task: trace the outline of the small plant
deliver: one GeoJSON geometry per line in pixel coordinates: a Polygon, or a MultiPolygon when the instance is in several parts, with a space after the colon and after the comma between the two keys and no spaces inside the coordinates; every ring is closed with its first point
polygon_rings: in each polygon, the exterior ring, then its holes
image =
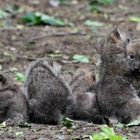
{"type": "Polygon", "coordinates": [[[64,126],[69,129],[70,128],[74,125],[74,121],[73,120],[66,117],[62,116],[60,120],[61,124],[64,126]]]}
{"type": "Polygon", "coordinates": [[[86,20],[85,23],[85,25],[90,27],[93,32],[97,32],[98,30],[99,29],[104,26],[104,23],[96,21],[90,20],[86,20]]]}
{"type": "Polygon", "coordinates": [[[73,1],[67,0],[50,0],[51,5],[57,7],[60,5],[68,5],[72,4],[73,1]]]}
{"type": "Polygon", "coordinates": [[[115,133],[113,128],[111,128],[107,126],[101,126],[100,130],[101,128],[101,132],[99,133],[90,135],[90,140],[128,140],[126,138],[115,133]]]}
{"type": "Polygon", "coordinates": [[[22,131],[20,132],[15,132],[16,137],[24,137],[24,133],[22,131]]]}
{"type": "Polygon", "coordinates": [[[22,84],[25,80],[25,75],[19,72],[14,72],[16,77],[16,80],[22,82],[22,84]]]}
{"type": "Polygon", "coordinates": [[[8,17],[9,15],[9,14],[1,9],[0,10],[0,19],[4,19],[8,17]]]}
{"type": "Polygon", "coordinates": [[[5,128],[6,126],[6,121],[5,121],[1,123],[0,124],[0,128],[5,128]]]}
{"type": "Polygon", "coordinates": [[[60,4],[64,4],[69,2],[69,0],[58,0],[60,4]]]}
{"type": "Polygon", "coordinates": [[[135,120],[131,122],[124,126],[129,127],[136,126],[140,126],[140,120],[135,120]]]}
{"type": "Polygon", "coordinates": [[[108,5],[112,4],[114,1],[115,0],[90,0],[89,5],[89,7],[91,11],[102,12],[101,7],[101,6],[108,5]]]}
{"type": "Polygon", "coordinates": [[[31,124],[24,122],[23,122],[19,124],[19,127],[24,128],[31,128],[31,124]]]}
{"type": "Polygon", "coordinates": [[[121,128],[127,127],[140,126],[140,120],[135,120],[127,124],[125,124],[119,123],[115,125],[116,127],[121,128]]]}
{"type": "Polygon", "coordinates": [[[131,22],[136,23],[140,23],[140,17],[138,16],[130,16],[128,20],[131,22]]]}
{"type": "Polygon", "coordinates": [[[23,73],[17,72],[19,70],[15,67],[13,67],[10,69],[11,73],[12,71],[15,76],[15,79],[20,82],[23,83],[24,83],[25,79],[25,75],[23,73]]]}
{"type": "Polygon", "coordinates": [[[89,57],[85,55],[82,55],[76,54],[72,56],[72,61],[75,62],[88,63],[89,63],[89,57]]]}
{"type": "Polygon", "coordinates": [[[118,122],[115,126],[115,127],[120,128],[124,128],[125,126],[125,124],[119,123],[118,122]]]}
{"type": "Polygon", "coordinates": [[[26,13],[21,19],[22,21],[28,25],[44,25],[59,26],[65,26],[69,24],[63,21],[64,20],[57,19],[55,18],[40,12],[28,12],[30,13],[26,13]]]}

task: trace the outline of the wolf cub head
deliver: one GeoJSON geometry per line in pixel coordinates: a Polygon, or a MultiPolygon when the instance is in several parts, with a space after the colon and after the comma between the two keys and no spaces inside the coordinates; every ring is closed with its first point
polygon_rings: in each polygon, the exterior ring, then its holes
{"type": "Polygon", "coordinates": [[[112,43],[110,44],[114,44],[117,46],[115,47],[120,49],[126,54],[126,58],[128,62],[129,68],[129,69],[133,74],[140,75],[140,39],[137,39],[131,40],[127,37],[125,33],[123,33],[117,28],[116,28],[109,34],[108,38],[108,42],[112,43]]]}
{"type": "Polygon", "coordinates": [[[136,39],[134,40],[129,42],[127,46],[126,47],[126,54],[129,65],[132,72],[132,73],[137,74],[139,73],[140,75],[140,39],[136,39]]]}

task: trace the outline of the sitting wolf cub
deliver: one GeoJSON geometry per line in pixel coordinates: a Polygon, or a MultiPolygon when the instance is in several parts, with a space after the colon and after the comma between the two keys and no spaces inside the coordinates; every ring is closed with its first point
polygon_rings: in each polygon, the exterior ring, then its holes
{"type": "Polygon", "coordinates": [[[130,41],[126,47],[126,54],[130,69],[129,79],[137,91],[140,98],[140,39],[136,39],[131,41],[130,41]]]}
{"type": "Polygon", "coordinates": [[[118,121],[123,123],[127,123],[135,119],[140,119],[140,99],[137,95],[137,91],[136,90],[133,86],[128,75],[130,72],[130,64],[126,56],[126,51],[127,45],[129,42],[127,38],[126,40],[118,30],[116,27],[107,37],[104,42],[104,44],[101,48],[101,64],[100,79],[97,86],[97,97],[99,105],[99,107],[102,113],[106,118],[111,117],[116,117],[118,121]]]}
{"type": "Polygon", "coordinates": [[[64,113],[65,112],[68,105],[71,104],[72,98],[72,92],[68,85],[67,85],[59,74],[59,70],[56,69],[56,67],[53,62],[49,61],[46,59],[40,59],[31,64],[27,72],[27,77],[25,83],[25,91],[29,97],[29,112],[30,120],[37,123],[57,124],[58,123],[60,119],[60,115],[64,113]]]}

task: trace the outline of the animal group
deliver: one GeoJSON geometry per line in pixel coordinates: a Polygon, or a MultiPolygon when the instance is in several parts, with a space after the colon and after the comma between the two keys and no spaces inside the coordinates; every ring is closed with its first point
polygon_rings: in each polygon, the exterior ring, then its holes
{"type": "Polygon", "coordinates": [[[108,34],[98,45],[97,51],[100,56],[101,63],[99,67],[99,81],[96,83],[95,90],[93,90],[94,84],[94,72],[88,69],[78,69],[72,76],[67,79],[65,75],[61,74],[61,66],[57,63],[47,59],[39,59],[32,63],[29,67],[26,73],[26,78],[23,90],[9,78],[9,76],[5,74],[0,74],[0,122],[6,121],[12,124],[17,124],[26,121],[37,123],[52,124],[58,124],[62,115],[69,117],[73,119],[89,121],[95,123],[108,123],[111,117],[115,118],[119,122],[123,123],[127,123],[136,119],[140,119],[140,50],[140,39],[131,39],[124,35],[126,34],[120,32],[118,28],[116,28],[108,34]]]}

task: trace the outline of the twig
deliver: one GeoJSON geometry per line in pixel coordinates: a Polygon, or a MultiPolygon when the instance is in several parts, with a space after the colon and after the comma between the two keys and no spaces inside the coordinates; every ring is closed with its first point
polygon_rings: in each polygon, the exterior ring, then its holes
{"type": "Polygon", "coordinates": [[[25,56],[21,56],[17,55],[17,58],[22,59],[28,60],[29,61],[33,61],[37,59],[35,58],[25,56]]]}
{"type": "Polygon", "coordinates": [[[47,37],[53,36],[60,37],[67,36],[71,36],[78,35],[83,36],[88,35],[86,33],[82,32],[57,32],[55,33],[46,34],[44,35],[35,37],[30,39],[31,40],[37,40],[47,37]]]}
{"type": "Polygon", "coordinates": [[[0,71],[0,74],[10,73],[23,71],[23,69],[21,70],[16,69],[18,70],[6,70],[0,71]]]}
{"type": "Polygon", "coordinates": [[[104,37],[105,35],[89,34],[84,33],[86,32],[58,32],[56,33],[52,33],[40,36],[36,36],[36,37],[29,39],[32,40],[38,40],[44,38],[53,36],[58,37],[70,36],[74,36],[78,35],[81,36],[85,36],[89,35],[95,37],[104,37]]]}

